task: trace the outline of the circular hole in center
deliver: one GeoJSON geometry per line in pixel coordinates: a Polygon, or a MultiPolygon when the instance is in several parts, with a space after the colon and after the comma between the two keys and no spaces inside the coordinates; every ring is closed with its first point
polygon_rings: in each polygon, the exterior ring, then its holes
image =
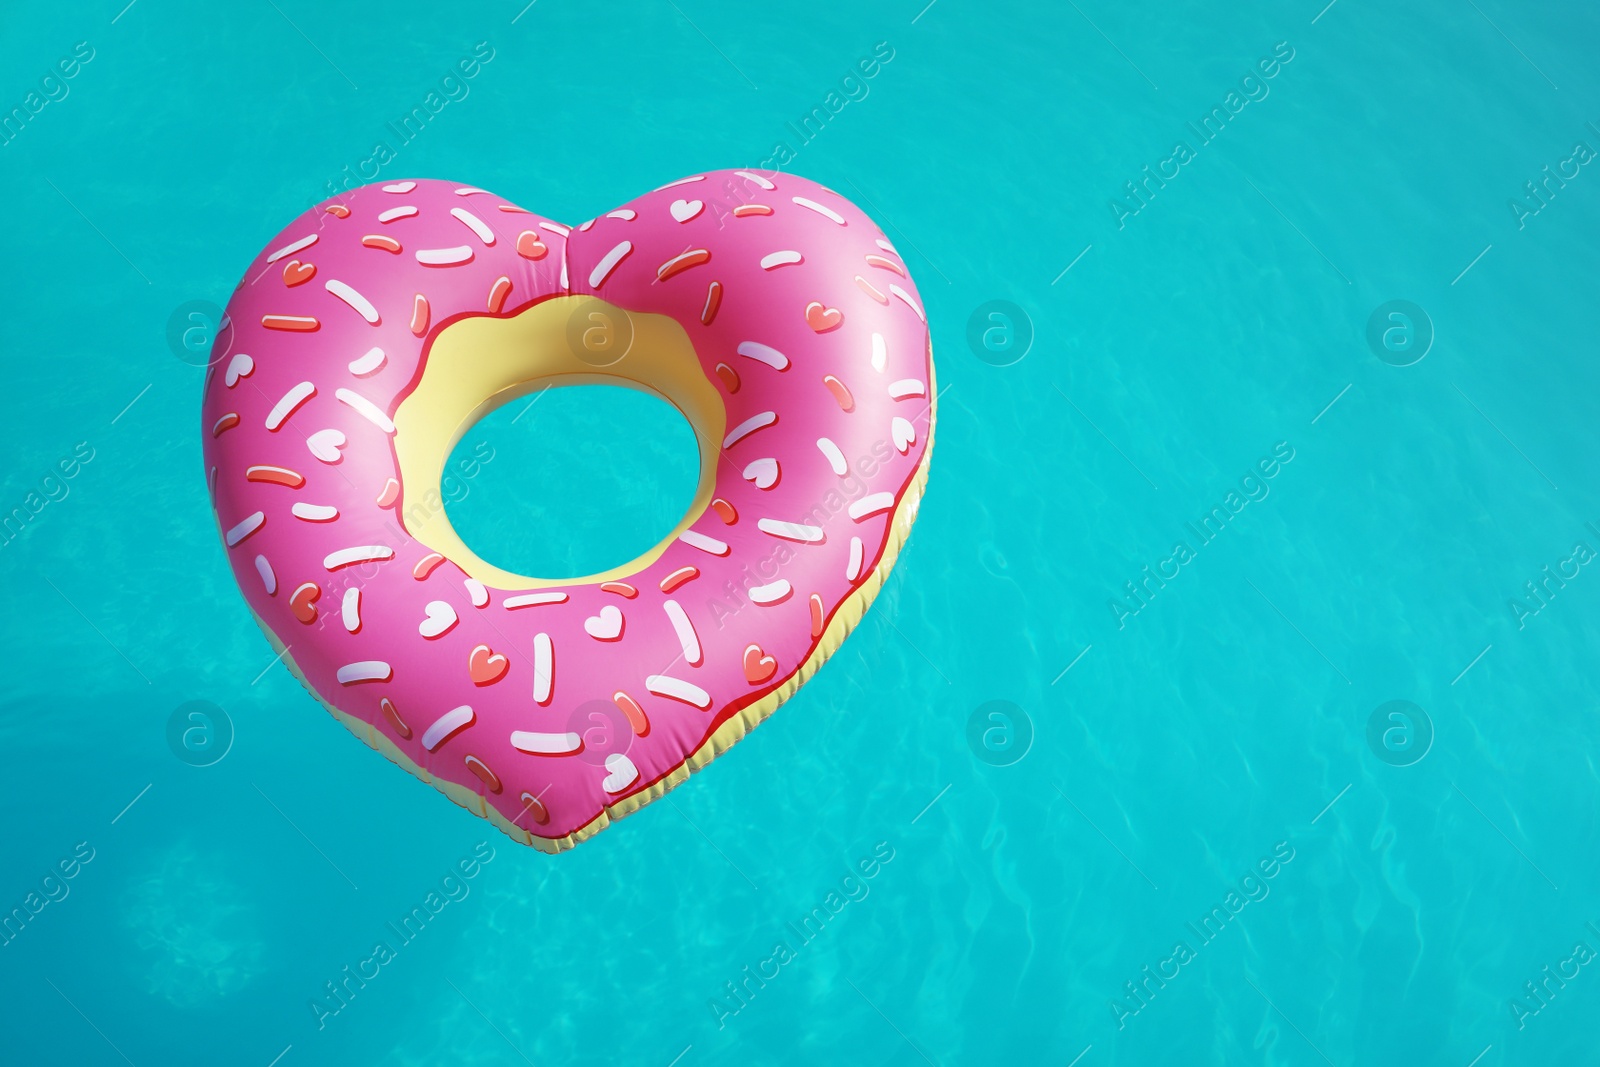
{"type": "Polygon", "coordinates": [[[698,483],[699,455],[693,430],[676,407],[652,394],[620,386],[584,385],[545,389],[507,403],[477,422],[453,449],[442,473],[440,491],[449,520],[462,540],[485,561],[513,573],[542,578],[575,578],[608,570],[632,560],[665,538],[688,511],[698,483]]]}

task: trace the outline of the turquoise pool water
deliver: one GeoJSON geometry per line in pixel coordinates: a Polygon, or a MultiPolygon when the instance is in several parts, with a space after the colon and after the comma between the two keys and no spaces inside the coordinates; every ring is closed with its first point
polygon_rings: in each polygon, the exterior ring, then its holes
{"type": "MultiPolygon", "coordinates": [[[[1599,12],[1581,5],[1441,4],[990,4],[458,3],[184,5],[117,1],[14,10],[0,39],[0,110],[13,116],[0,157],[5,229],[0,508],[14,517],[1,550],[0,907],[15,914],[0,952],[4,1063],[149,1064],[1316,1064],[1591,1064],[1600,996],[1600,745],[1596,741],[1600,504],[1593,482],[1600,190],[1599,12]],[[943,396],[929,491],[911,542],[870,615],[814,681],[724,760],[575,852],[553,858],[517,847],[357,743],[299,688],[247,616],[213,532],[198,454],[199,370],[168,342],[173,314],[193,301],[224,302],[249,259],[289,218],[375,158],[378,141],[396,148],[379,177],[454,177],[575,222],[685,173],[772,160],[856,199],[905,251],[929,311],[943,396]],[[434,92],[440,108],[407,144],[389,126],[434,92]],[[482,41],[491,55],[470,80],[444,80],[482,41]]],[[[645,410],[626,455],[574,448],[592,421],[635,411],[605,396],[487,419],[462,443],[495,451],[451,512],[485,552],[536,535],[554,566],[628,554],[643,530],[669,527],[694,468],[682,428],[645,410]],[[593,485],[616,487],[604,514],[582,500],[593,485]]]]}

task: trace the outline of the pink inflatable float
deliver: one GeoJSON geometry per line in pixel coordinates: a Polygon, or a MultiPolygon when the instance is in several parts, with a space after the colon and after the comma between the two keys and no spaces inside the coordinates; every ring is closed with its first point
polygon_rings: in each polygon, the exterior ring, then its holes
{"type": "Polygon", "coordinates": [[[902,257],[864,213],[830,190],[794,176],[739,171],[703,174],[670,184],[573,229],[526,211],[485,190],[435,180],[400,181],[360,188],[295,219],[251,265],[230,303],[203,398],[204,457],[217,520],[236,579],[257,622],[305,687],[360,739],[517,840],[553,853],[572,846],[670,790],[738,740],[809,679],[862,616],[907,537],[927,475],[936,395],[925,311],[902,257]],[[584,381],[631,385],[672,402],[695,428],[702,470],[694,503],[671,535],[637,559],[602,574],[556,581],[506,572],[479,558],[453,531],[438,497],[442,469],[459,436],[488,410],[541,388],[584,381]]]}

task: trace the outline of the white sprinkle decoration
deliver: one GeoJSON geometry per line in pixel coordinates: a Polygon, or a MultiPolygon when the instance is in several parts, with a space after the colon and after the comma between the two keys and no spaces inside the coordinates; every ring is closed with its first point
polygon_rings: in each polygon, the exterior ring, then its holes
{"type": "Polygon", "coordinates": [[[336,390],[336,398],[366,418],[386,434],[394,434],[396,428],[391,419],[369,399],[348,389],[341,388],[336,390]]]}
{"type": "Polygon", "coordinates": [[[534,657],[534,684],[533,693],[535,701],[541,705],[548,704],[551,698],[553,686],[553,646],[550,636],[546,633],[541,632],[536,634],[533,641],[534,657]]]}
{"type": "Polygon", "coordinates": [[[394,556],[393,549],[380,545],[358,546],[337,550],[327,555],[324,561],[325,568],[330,571],[358,563],[382,561],[390,559],[394,556]]]}
{"type": "Polygon", "coordinates": [[[730,448],[736,443],[755,431],[774,424],[777,420],[777,414],[772,411],[766,411],[751,417],[738,425],[724,439],[724,449],[730,448]]]}
{"type": "Polygon", "coordinates": [[[881,373],[885,370],[887,354],[885,341],[881,333],[873,333],[871,337],[872,346],[871,361],[874,370],[881,373]]]}
{"type": "Polygon", "coordinates": [[[779,603],[787,599],[792,593],[792,588],[788,580],[780,579],[769,584],[751,588],[748,594],[754,603],[764,606],[779,603]]]}
{"type": "Polygon", "coordinates": [[[780,473],[780,467],[775,458],[763,458],[754,461],[747,465],[742,473],[744,478],[754,483],[758,489],[767,490],[777,483],[780,473]]]}
{"type": "Polygon", "coordinates": [[[257,555],[254,561],[257,572],[263,584],[265,592],[270,596],[275,595],[277,587],[277,582],[275,573],[270,563],[264,555],[257,555]]]}
{"type": "Polygon", "coordinates": [[[382,191],[394,194],[403,194],[408,193],[415,189],[417,184],[414,180],[402,182],[383,186],[382,191]]]}
{"type": "Polygon", "coordinates": [[[922,397],[926,395],[925,385],[922,381],[914,379],[902,379],[891,383],[888,388],[890,396],[897,401],[916,397],[922,397]]]}
{"type": "Polygon", "coordinates": [[[379,325],[380,318],[375,306],[366,298],[345,282],[337,279],[330,279],[325,282],[326,290],[358,312],[370,325],[379,325]]]}
{"type": "Polygon", "coordinates": [[[639,778],[639,771],[631,759],[624,753],[611,753],[606,756],[604,763],[607,774],[602,783],[603,789],[610,794],[616,794],[625,790],[639,778]]]}
{"type": "Polygon", "coordinates": [[[844,456],[838,446],[828,438],[824,437],[818,439],[817,444],[819,449],[827,459],[835,474],[842,477],[848,474],[849,468],[844,456]]]}
{"type": "Polygon", "coordinates": [[[351,373],[358,377],[365,377],[375,372],[383,366],[386,358],[383,350],[379,347],[373,347],[361,356],[349,363],[348,368],[351,373]]]}
{"type": "Polygon", "coordinates": [[[710,708],[711,698],[706,691],[691,683],[665,675],[651,675],[646,677],[646,688],[653,694],[683,702],[704,710],[710,708]]]}
{"type": "Polygon", "coordinates": [[[895,416],[892,421],[891,426],[892,435],[895,447],[901,454],[905,454],[911,444],[915,443],[916,437],[916,432],[912,423],[900,416],[895,416]]]}
{"type": "Polygon", "coordinates": [[[292,514],[297,518],[311,522],[327,522],[337,519],[339,513],[336,507],[329,505],[319,505],[303,502],[296,502],[291,509],[292,514]]]}
{"type": "Polygon", "coordinates": [[[458,617],[453,607],[445,601],[435,600],[429,602],[425,607],[425,618],[419,625],[418,632],[423,638],[431,640],[448,633],[458,622],[458,617]]]}
{"type": "Polygon", "coordinates": [[[318,239],[318,234],[311,234],[277,250],[267,256],[267,263],[274,263],[287,256],[315,244],[318,239]]]}
{"type": "Polygon", "coordinates": [[[663,602],[663,607],[675,630],[686,662],[693,666],[700,666],[702,662],[702,652],[696,631],[683,608],[676,600],[669,599],[663,602]]]}
{"type": "Polygon", "coordinates": [[[659,191],[684,185],[705,180],[703,175],[699,175],[681,179],[671,182],[659,187],[654,191],[659,191]]]}
{"type": "Polygon", "coordinates": [[[503,606],[508,609],[516,609],[526,607],[562,603],[567,602],[568,594],[564,592],[540,592],[509,597],[503,601],[503,606]]]}
{"type": "Polygon", "coordinates": [[[331,464],[339,462],[341,455],[340,451],[347,443],[345,435],[340,430],[329,428],[314,432],[306,439],[306,443],[313,456],[322,462],[331,464]]]}
{"type": "Polygon", "coordinates": [[[562,224],[550,222],[541,222],[538,227],[564,237],[570,234],[570,228],[562,224]]]}
{"type": "Polygon", "coordinates": [[[469,262],[473,259],[472,249],[468,246],[456,246],[448,248],[416,250],[415,257],[420,264],[428,266],[450,266],[459,265],[469,262]]]}
{"type": "Polygon", "coordinates": [[[864,560],[864,547],[860,537],[852,536],[850,546],[850,552],[846,575],[848,580],[853,582],[859,578],[864,560]]]}
{"type": "Polygon", "coordinates": [[[474,722],[475,714],[471,706],[461,706],[450,710],[433,722],[422,735],[421,742],[426,750],[433,751],[447,739],[474,722]]]}
{"type": "Polygon", "coordinates": [[[336,670],[336,680],[342,685],[349,685],[375,681],[388,681],[392,676],[392,669],[389,663],[382,661],[360,661],[342,666],[336,670]]]}
{"type": "Polygon", "coordinates": [[[510,736],[510,744],[521,752],[537,755],[568,755],[579,751],[582,747],[581,736],[574,732],[560,733],[548,733],[528,731],[513,731],[510,736]]]}
{"type": "Polygon", "coordinates": [[[463,583],[475,608],[483,608],[489,603],[489,594],[483,583],[477,579],[468,577],[463,583]]]}
{"type": "Polygon", "coordinates": [[[868,517],[888,510],[894,506],[894,500],[893,495],[887,492],[879,492],[862,497],[851,504],[848,510],[849,515],[853,520],[858,521],[868,517]]]}
{"type": "Polygon", "coordinates": [[[235,525],[225,533],[225,542],[227,547],[231,548],[236,546],[262,526],[266,520],[263,512],[257,511],[235,525]]]}
{"type": "Polygon", "coordinates": [[[589,277],[589,284],[591,288],[598,288],[607,278],[615,268],[632,250],[632,242],[624,240],[609,251],[594,267],[589,277]]]}
{"type": "Polygon", "coordinates": [[[302,404],[317,393],[315,387],[310,381],[303,381],[290,389],[269,412],[265,422],[266,429],[274,432],[278,430],[289,416],[295,412],[302,404]]]}
{"type": "Polygon", "coordinates": [[[905,290],[896,284],[892,283],[888,286],[891,294],[899,298],[910,307],[921,321],[926,322],[925,314],[922,309],[905,290]]]}
{"type": "Polygon", "coordinates": [[[704,209],[704,201],[697,199],[688,201],[680,199],[675,201],[668,207],[673,219],[681,224],[690,221],[699,215],[704,209]]]}
{"type": "Polygon", "coordinates": [[[474,187],[463,187],[454,190],[455,194],[462,197],[480,194],[486,194],[488,191],[474,187]]]}
{"type": "Polygon", "coordinates": [[[451,210],[451,215],[470,229],[487,246],[493,246],[495,242],[495,234],[480,218],[463,208],[455,208],[451,210]]]}
{"type": "Polygon", "coordinates": [[[767,345],[752,341],[740,342],[737,348],[738,354],[763,363],[780,371],[787,369],[791,362],[784,354],[767,345]]]}
{"type": "Polygon", "coordinates": [[[776,186],[766,178],[748,171],[735,171],[737,175],[753,182],[765,190],[773,190],[776,186]]]}
{"type": "Polygon", "coordinates": [[[807,544],[821,543],[825,538],[825,534],[821,527],[764,518],[757,523],[759,529],[775,537],[807,544]]]}
{"type": "Polygon", "coordinates": [[[344,627],[348,632],[353,634],[359,631],[361,626],[360,609],[360,601],[361,597],[359,588],[349,588],[344,593],[341,605],[341,617],[344,627]]]}
{"type": "Polygon", "coordinates": [[[625,221],[632,221],[637,217],[637,213],[633,210],[624,208],[613,211],[607,213],[606,218],[613,218],[625,221]]]}
{"type": "Polygon", "coordinates": [[[238,353],[230,361],[224,373],[225,385],[230,389],[235,387],[241,378],[249,376],[254,371],[254,362],[252,357],[243,353],[238,353]]]}
{"type": "Polygon", "coordinates": [[[785,265],[799,264],[804,261],[800,252],[792,250],[784,250],[767,254],[760,261],[760,268],[769,271],[785,265]]]}
{"type": "Polygon", "coordinates": [[[727,556],[730,550],[727,544],[719,540],[693,530],[686,530],[679,535],[679,540],[688,545],[716,556],[727,556]]]}
{"type": "Polygon", "coordinates": [[[419,212],[419,208],[409,205],[388,209],[380,213],[377,217],[380,223],[387,223],[401,219],[416,216],[419,212]]]}
{"type": "Polygon", "coordinates": [[[596,640],[609,641],[618,639],[622,636],[625,619],[620,609],[615,604],[606,604],[597,615],[586,619],[584,623],[585,632],[596,640]]]}
{"type": "Polygon", "coordinates": [[[899,256],[897,251],[886,239],[878,238],[875,242],[879,248],[890,253],[899,256]]]}
{"type": "Polygon", "coordinates": [[[841,226],[846,225],[846,220],[836,212],[819,203],[804,197],[798,197],[791,198],[794,204],[804,207],[821,215],[841,226]]]}

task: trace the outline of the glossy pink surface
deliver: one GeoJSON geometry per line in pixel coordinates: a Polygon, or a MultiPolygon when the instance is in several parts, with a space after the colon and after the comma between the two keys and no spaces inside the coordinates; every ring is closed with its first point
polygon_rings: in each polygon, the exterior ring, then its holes
{"type": "Polygon", "coordinates": [[[514,207],[494,194],[432,179],[368,185],[297,218],[254,261],[231,301],[202,405],[206,468],[226,549],[243,595],[325,702],[380,729],[420,768],[483,794],[506,818],[544,838],[560,838],[679,767],[728,717],[779,687],[817,647],[813,597],[824,621],[871,574],[888,541],[892,509],[913,481],[926,448],[931,377],[927,328],[918,294],[900,257],[868,217],[835,193],[795,176],[715,172],[663,187],[574,230],[514,207]],[[514,606],[530,590],[481,588],[448,559],[420,568],[433,551],[406,533],[400,500],[385,499],[385,484],[398,477],[390,420],[416,379],[431,336],[462,314],[511,315],[549,297],[590,293],[631,311],[665,314],[682,324],[728,413],[715,494],[737,513],[731,524],[711,508],[649,567],[626,578],[635,596],[584,583],[537,591],[560,602],[514,606]],[[699,574],[664,593],[662,580],[688,566],[699,574]],[[524,794],[539,798],[543,823],[525,810],[524,794]]]}

